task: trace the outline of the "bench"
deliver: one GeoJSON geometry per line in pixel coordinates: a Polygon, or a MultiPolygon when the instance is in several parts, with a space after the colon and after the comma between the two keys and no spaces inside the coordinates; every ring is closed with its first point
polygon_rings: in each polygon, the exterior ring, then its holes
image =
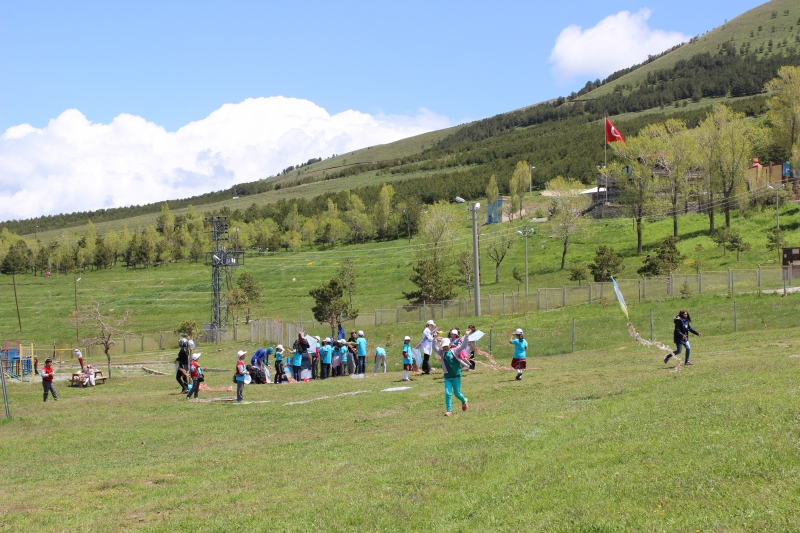
{"type": "MultiPolygon", "coordinates": [[[[70,386],[83,386],[83,373],[80,371],[78,371],[73,373],[69,381],[70,386]]],[[[102,370],[95,370],[94,373],[95,385],[105,383],[107,377],[103,376],[102,370]]]]}

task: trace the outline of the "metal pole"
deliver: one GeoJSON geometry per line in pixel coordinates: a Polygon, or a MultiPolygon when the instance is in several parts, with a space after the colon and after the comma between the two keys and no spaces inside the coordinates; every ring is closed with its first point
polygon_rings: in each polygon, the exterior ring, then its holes
{"type": "Polygon", "coordinates": [[[731,272],[731,295],[734,296],[735,296],[735,273],[731,272]]]}
{"type": "Polygon", "coordinates": [[[481,315],[480,298],[480,275],[479,254],[478,241],[477,218],[477,212],[480,205],[479,203],[474,203],[471,208],[472,214],[473,246],[473,259],[474,283],[475,305],[475,316],[480,317],[481,315]]]}
{"type": "Polygon", "coordinates": [[[528,242],[527,229],[526,227],[525,244],[525,266],[526,268],[525,273],[526,293],[526,297],[529,293],[529,274],[528,251],[528,242]]]}
{"type": "Polygon", "coordinates": [[[650,312],[650,341],[654,340],[653,339],[653,311],[651,307],[650,312]]]}
{"type": "MultiPolygon", "coordinates": [[[[0,358],[0,383],[2,384],[2,388],[4,403],[5,408],[6,418],[10,418],[10,412],[6,387],[5,378],[5,369],[2,364],[2,358],[0,358]]],[[[10,359],[9,362],[10,365],[10,359]]]]}
{"type": "Polygon", "coordinates": [[[12,280],[14,291],[14,292],[16,307],[18,318],[19,330],[21,334],[23,330],[22,328],[20,311],[18,302],[17,291],[15,280],[15,274],[12,274],[12,280]]]}
{"type": "Polygon", "coordinates": [[[733,303],[734,324],[734,333],[738,332],[737,321],[737,308],[735,300],[733,303]]]}
{"type": "Polygon", "coordinates": [[[575,318],[572,318],[572,353],[576,352],[575,351],[575,318]]]}
{"type": "Polygon", "coordinates": [[[74,289],[75,309],[75,313],[76,313],[75,317],[76,339],[76,343],[80,343],[79,336],[79,329],[78,310],[77,287],[77,278],[74,274],[74,289]]]}

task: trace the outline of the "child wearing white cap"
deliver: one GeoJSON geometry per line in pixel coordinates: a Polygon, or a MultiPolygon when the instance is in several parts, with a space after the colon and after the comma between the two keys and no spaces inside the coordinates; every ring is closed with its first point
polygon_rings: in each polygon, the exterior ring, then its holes
{"type": "Polygon", "coordinates": [[[404,344],[402,349],[403,361],[403,381],[410,381],[408,373],[412,368],[414,356],[410,345],[411,339],[409,336],[404,336],[404,344]]]}
{"type": "Polygon", "coordinates": [[[279,344],[276,348],[275,357],[275,373],[276,373],[274,381],[275,384],[280,384],[283,382],[284,374],[284,365],[283,358],[285,350],[283,345],[279,344]]]}
{"type": "Polygon", "coordinates": [[[244,357],[248,351],[239,351],[237,354],[238,359],[236,365],[236,372],[234,377],[237,387],[236,403],[241,403],[243,400],[243,393],[245,381],[245,376],[247,372],[244,360],[244,357]]]}
{"type": "Polygon", "coordinates": [[[467,399],[461,392],[461,369],[462,365],[468,367],[468,363],[462,361],[457,357],[453,353],[450,346],[450,341],[447,337],[441,340],[441,348],[439,352],[442,363],[442,367],[444,374],[445,396],[446,409],[445,416],[452,416],[452,394],[462,402],[462,411],[466,411],[468,407],[467,399]]]}
{"type": "Polygon", "coordinates": [[[358,332],[358,336],[356,340],[357,354],[358,358],[357,365],[356,374],[365,374],[365,369],[367,353],[367,342],[364,336],[364,332],[360,330],[358,332]]]}
{"type": "Polygon", "coordinates": [[[514,347],[514,354],[512,360],[512,366],[517,372],[516,380],[522,380],[522,372],[526,367],[526,355],[528,344],[524,337],[523,330],[518,328],[515,332],[514,337],[510,340],[510,344],[514,347]]]}
{"type": "Polygon", "coordinates": [[[422,370],[423,374],[430,374],[430,364],[429,360],[434,348],[435,340],[434,333],[438,330],[433,320],[428,320],[425,327],[422,332],[422,338],[420,345],[423,355],[422,370]]]}
{"type": "Polygon", "coordinates": [[[198,398],[200,379],[201,374],[202,376],[202,371],[199,366],[198,359],[202,354],[198,352],[193,354],[191,357],[190,372],[190,376],[192,380],[192,385],[187,394],[187,399],[191,399],[193,395],[196,400],[198,398]]]}

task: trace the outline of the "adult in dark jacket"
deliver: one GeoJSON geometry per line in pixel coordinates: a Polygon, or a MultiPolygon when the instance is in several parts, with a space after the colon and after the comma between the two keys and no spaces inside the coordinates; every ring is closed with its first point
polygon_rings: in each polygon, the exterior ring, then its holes
{"type": "Polygon", "coordinates": [[[176,380],[181,386],[181,393],[185,395],[188,391],[188,378],[190,361],[189,363],[190,351],[188,341],[182,338],[179,341],[180,350],[175,361],[177,365],[176,370],[176,380]]]}
{"type": "Polygon", "coordinates": [[[663,360],[666,364],[673,355],[678,356],[684,347],[686,352],[684,365],[690,365],[694,364],[690,360],[690,345],[688,339],[688,335],[690,332],[698,336],[703,335],[691,327],[691,321],[689,313],[685,310],[681,310],[674,319],[674,341],[676,345],[676,350],[667,354],[663,360]]]}

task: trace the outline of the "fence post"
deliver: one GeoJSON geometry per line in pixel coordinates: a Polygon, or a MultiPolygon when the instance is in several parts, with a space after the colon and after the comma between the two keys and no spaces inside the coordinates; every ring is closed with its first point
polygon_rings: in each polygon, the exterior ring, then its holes
{"type": "Polygon", "coordinates": [[[377,314],[376,310],[373,310],[374,318],[374,325],[376,328],[377,324],[377,314]]]}
{"type": "Polygon", "coordinates": [[[588,292],[588,301],[587,303],[591,304],[592,300],[592,294],[591,285],[591,281],[587,282],[588,292]]]}
{"type": "Polygon", "coordinates": [[[731,288],[731,268],[728,268],[728,289],[730,292],[731,288]]]}
{"type": "Polygon", "coordinates": [[[782,267],[783,288],[783,296],[785,297],[787,294],[787,286],[786,288],[787,282],[787,277],[786,273],[787,267],[782,267]]]}
{"type": "Polygon", "coordinates": [[[443,299],[442,304],[442,311],[441,318],[444,319],[445,317],[445,303],[443,299]]]}
{"type": "Polygon", "coordinates": [[[735,273],[731,272],[731,295],[734,296],[735,296],[735,273]]]}
{"type": "Polygon", "coordinates": [[[572,321],[572,353],[576,352],[575,351],[575,319],[573,316],[572,321]]]}
{"type": "Polygon", "coordinates": [[[142,334],[141,339],[141,350],[143,353],[144,349],[144,342],[145,336],[146,335],[142,334]]]}
{"type": "Polygon", "coordinates": [[[646,293],[646,278],[643,274],[642,277],[642,296],[645,300],[647,298],[646,293]]]}
{"type": "Polygon", "coordinates": [[[238,339],[238,326],[236,325],[234,325],[233,330],[233,339],[235,343],[238,339]]]}
{"type": "Polygon", "coordinates": [[[562,308],[565,308],[566,306],[566,292],[565,285],[562,285],[562,308]]]}
{"type": "Polygon", "coordinates": [[[423,315],[422,321],[427,321],[427,310],[426,303],[427,302],[423,301],[423,305],[422,309],[423,315]]]}
{"type": "Polygon", "coordinates": [[[760,264],[758,264],[757,277],[757,287],[760,288],[761,286],[761,269],[760,264]]]}
{"type": "Polygon", "coordinates": [[[546,312],[549,311],[548,291],[548,290],[546,287],[545,292],[545,310],[546,312]]]}
{"type": "Polygon", "coordinates": [[[737,318],[737,308],[735,300],[733,303],[734,327],[734,333],[738,333],[737,318]]]}
{"type": "Polygon", "coordinates": [[[650,312],[650,341],[653,341],[653,311],[651,307],[650,312]]]}
{"type": "Polygon", "coordinates": [[[637,288],[638,298],[638,302],[641,303],[642,296],[641,287],[641,281],[637,281],[637,288]]]}
{"type": "Polygon", "coordinates": [[[537,312],[540,311],[540,290],[541,289],[537,288],[537,312]]]}
{"type": "Polygon", "coordinates": [[[674,276],[672,272],[670,272],[669,275],[669,296],[674,296],[674,276]]]}

